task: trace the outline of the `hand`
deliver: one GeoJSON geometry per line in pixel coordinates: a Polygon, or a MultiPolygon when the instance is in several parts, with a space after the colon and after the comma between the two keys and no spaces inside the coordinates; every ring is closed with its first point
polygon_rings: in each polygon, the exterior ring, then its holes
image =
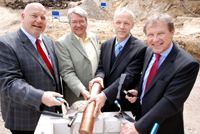
{"type": "Polygon", "coordinates": [[[139,134],[139,133],[136,129],[134,123],[130,122],[122,122],[123,125],[121,126],[121,130],[120,130],[122,134],[139,134]]]}
{"type": "Polygon", "coordinates": [[[130,97],[127,95],[124,97],[129,100],[129,102],[133,103],[136,102],[138,93],[138,91],[133,89],[132,90],[128,90],[128,92],[134,95],[136,97],[130,97]]]}
{"type": "Polygon", "coordinates": [[[95,105],[95,109],[93,115],[95,118],[97,114],[98,115],[101,109],[105,104],[106,98],[104,94],[104,93],[101,92],[101,93],[93,97],[89,100],[89,103],[93,101],[95,101],[96,107],[95,105]]]}
{"type": "Polygon", "coordinates": [[[44,92],[43,96],[42,94],[41,102],[46,105],[50,107],[53,106],[59,106],[63,103],[59,101],[54,97],[61,97],[62,99],[63,95],[60,94],[55,92],[49,91],[45,91],[47,92],[44,92]]]}
{"type": "Polygon", "coordinates": [[[82,96],[83,94],[84,100],[89,100],[90,99],[90,95],[88,91],[86,89],[82,89],[84,90],[81,90],[81,91],[82,96]]]}
{"type": "Polygon", "coordinates": [[[100,77],[99,77],[92,79],[89,83],[89,89],[91,90],[94,83],[99,83],[101,86],[101,88],[104,88],[103,79],[100,77]]]}

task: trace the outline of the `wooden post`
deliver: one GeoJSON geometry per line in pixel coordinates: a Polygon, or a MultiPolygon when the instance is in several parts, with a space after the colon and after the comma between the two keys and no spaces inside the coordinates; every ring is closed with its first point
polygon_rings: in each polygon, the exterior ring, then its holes
{"type": "MultiPolygon", "coordinates": [[[[92,102],[88,104],[83,113],[83,115],[81,123],[79,130],[79,133],[82,134],[92,134],[95,120],[95,117],[93,116],[95,108],[95,102],[92,102]]],[[[99,83],[94,83],[94,84],[91,91],[90,92],[91,97],[92,97],[100,93],[101,91],[101,87],[99,83]]]]}
{"type": "Polygon", "coordinates": [[[6,7],[6,0],[4,0],[4,3],[6,7]]]}

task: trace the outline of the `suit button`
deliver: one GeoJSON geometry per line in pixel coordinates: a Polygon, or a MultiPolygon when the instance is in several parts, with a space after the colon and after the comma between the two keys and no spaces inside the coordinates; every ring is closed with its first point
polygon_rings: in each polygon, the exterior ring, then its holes
{"type": "Polygon", "coordinates": [[[54,81],[53,86],[56,86],[56,83],[54,81]]]}

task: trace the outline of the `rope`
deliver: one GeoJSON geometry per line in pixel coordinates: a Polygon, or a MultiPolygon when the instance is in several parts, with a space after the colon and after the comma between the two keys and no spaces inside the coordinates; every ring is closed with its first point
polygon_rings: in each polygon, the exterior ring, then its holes
{"type": "Polygon", "coordinates": [[[200,17],[200,15],[195,14],[188,9],[184,4],[182,1],[184,0],[181,0],[182,5],[187,9],[185,10],[187,10],[192,14],[198,17],[200,17]]]}

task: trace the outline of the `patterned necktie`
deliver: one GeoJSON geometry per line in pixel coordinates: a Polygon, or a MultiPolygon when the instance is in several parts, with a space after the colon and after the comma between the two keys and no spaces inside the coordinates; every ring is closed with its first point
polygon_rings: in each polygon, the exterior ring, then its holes
{"type": "Polygon", "coordinates": [[[53,77],[54,75],[53,74],[53,70],[51,65],[48,59],[41,46],[40,45],[40,40],[38,39],[36,39],[36,44],[38,52],[42,58],[48,68],[52,75],[53,77]]]}
{"type": "Polygon", "coordinates": [[[147,80],[145,89],[144,94],[145,94],[147,88],[150,82],[157,70],[157,68],[160,56],[159,54],[156,54],[156,59],[153,64],[152,66],[147,80]]]}
{"type": "Polygon", "coordinates": [[[121,50],[122,49],[122,45],[121,47],[120,43],[117,43],[115,46],[115,54],[116,58],[117,56],[121,50]]]}

